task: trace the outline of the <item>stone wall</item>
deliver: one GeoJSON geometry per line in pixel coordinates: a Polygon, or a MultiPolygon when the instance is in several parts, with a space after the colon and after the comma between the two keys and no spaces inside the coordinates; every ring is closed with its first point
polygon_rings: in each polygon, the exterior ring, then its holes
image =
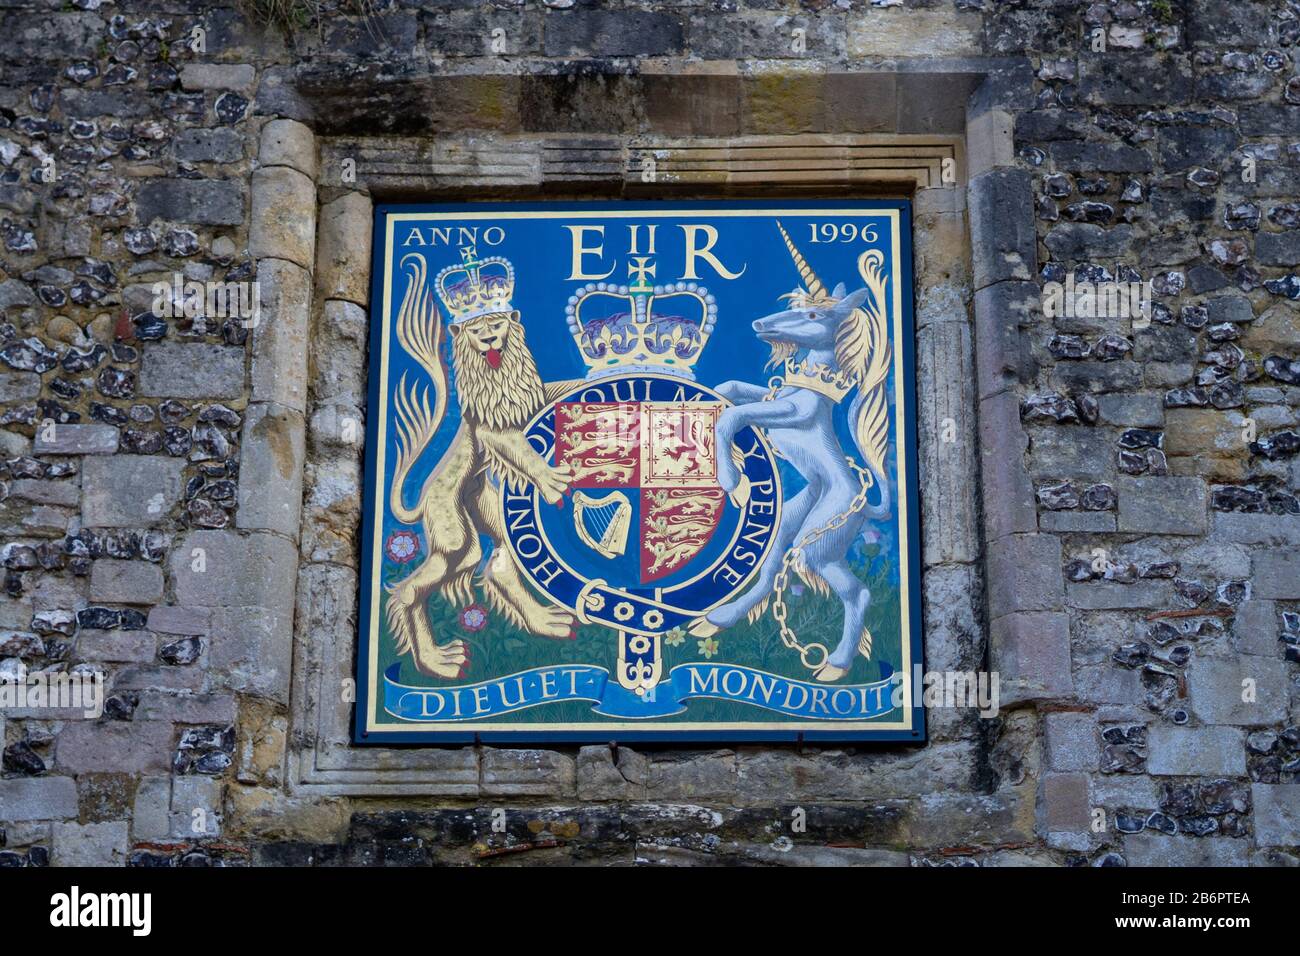
{"type": "Polygon", "coordinates": [[[45,708],[1,715],[0,863],[810,862],[1274,865],[1300,861],[1300,98],[1300,3],[1215,0],[1085,3],[1056,0],[862,0],[674,2],[385,2],[363,18],[346,2],[291,30],[253,25],[239,10],[170,0],[0,2],[0,498],[6,595],[0,601],[0,675],[47,670],[104,673],[111,697],[102,720],[45,708]],[[915,197],[926,653],[931,668],[990,667],[1002,676],[1001,716],[935,710],[924,747],[553,748],[359,749],[348,744],[366,370],[370,211],[375,201],[425,198],[743,195],[778,188],[805,195],[902,194],[915,197]],[[1067,279],[1152,281],[1152,321],[1044,317],[1043,287],[1067,279]],[[259,322],[158,316],[152,284],[185,279],[259,282],[259,322]],[[820,173],[754,174],[755,153],[821,159],[820,173]],[[705,176],[685,173],[702,148],[725,158],[705,176]],[[647,154],[660,162],[655,183],[640,175],[647,154]]]}

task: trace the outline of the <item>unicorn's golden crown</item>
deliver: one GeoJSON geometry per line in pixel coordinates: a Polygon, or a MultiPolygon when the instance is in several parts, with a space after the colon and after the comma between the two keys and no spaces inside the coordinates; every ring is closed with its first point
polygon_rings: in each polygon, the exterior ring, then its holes
{"type": "Polygon", "coordinates": [[[461,247],[462,262],[442,269],[435,278],[435,288],[453,324],[459,324],[487,314],[513,311],[512,300],[515,281],[514,269],[508,260],[496,256],[478,260],[474,246],[461,247]]]}
{"type": "Polygon", "coordinates": [[[783,380],[783,385],[801,387],[824,394],[837,404],[857,384],[855,378],[848,373],[832,369],[823,363],[796,362],[792,359],[786,359],[783,380]]]}
{"type": "Polygon", "coordinates": [[[631,286],[600,282],[581,287],[569,300],[565,311],[568,327],[589,370],[588,377],[645,368],[693,379],[692,370],[717,322],[717,306],[714,296],[695,282],[681,282],[652,286],[644,284],[631,286]]]}

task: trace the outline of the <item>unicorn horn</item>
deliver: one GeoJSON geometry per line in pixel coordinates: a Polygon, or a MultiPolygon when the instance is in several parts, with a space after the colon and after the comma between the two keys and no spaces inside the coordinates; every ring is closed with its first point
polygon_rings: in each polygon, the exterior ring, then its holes
{"type": "Polygon", "coordinates": [[[778,220],[777,225],[785,242],[807,291],[814,298],[826,298],[828,294],[821,280],[817,277],[798,250],[778,220]]]}

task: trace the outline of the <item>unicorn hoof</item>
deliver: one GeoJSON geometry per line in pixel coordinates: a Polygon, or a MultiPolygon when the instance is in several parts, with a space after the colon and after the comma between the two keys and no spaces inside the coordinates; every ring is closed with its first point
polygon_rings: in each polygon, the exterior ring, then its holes
{"type": "Polygon", "coordinates": [[[710,622],[705,617],[701,617],[694,620],[688,627],[688,631],[693,637],[700,638],[706,638],[718,633],[721,629],[716,625],[710,622]]]}
{"type": "Polygon", "coordinates": [[[816,681],[827,683],[838,681],[849,672],[849,668],[839,668],[828,661],[815,671],[813,676],[816,681]]]}

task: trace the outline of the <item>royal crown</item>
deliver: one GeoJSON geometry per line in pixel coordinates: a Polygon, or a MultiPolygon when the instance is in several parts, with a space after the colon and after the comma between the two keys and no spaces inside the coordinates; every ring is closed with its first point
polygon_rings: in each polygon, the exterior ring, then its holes
{"type": "Polygon", "coordinates": [[[515,281],[514,269],[508,260],[496,256],[478,260],[474,246],[461,247],[462,262],[442,269],[436,276],[435,288],[453,324],[459,324],[487,314],[513,311],[512,300],[515,281]]]}
{"type": "Polygon", "coordinates": [[[589,369],[588,378],[631,371],[667,372],[693,379],[692,369],[716,325],[717,305],[714,296],[696,282],[681,282],[652,286],[643,283],[631,286],[600,282],[587,284],[570,297],[566,309],[567,324],[589,369]]]}
{"type": "Polygon", "coordinates": [[[783,384],[787,386],[802,387],[825,395],[838,404],[855,385],[856,381],[850,373],[832,369],[824,363],[797,362],[793,359],[786,359],[784,369],[783,384]]]}

